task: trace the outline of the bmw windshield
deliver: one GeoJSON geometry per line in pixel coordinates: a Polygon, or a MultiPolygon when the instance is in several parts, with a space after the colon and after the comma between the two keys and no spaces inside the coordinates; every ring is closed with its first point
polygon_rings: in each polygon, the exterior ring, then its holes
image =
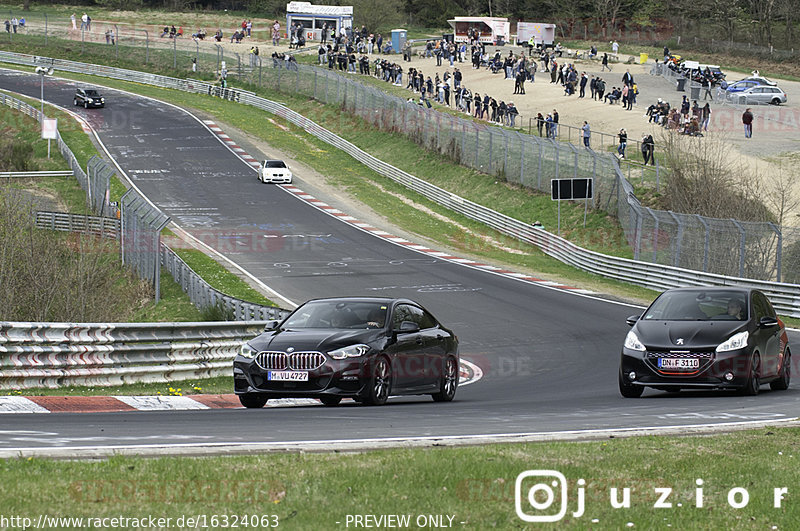
{"type": "Polygon", "coordinates": [[[310,301],[297,310],[282,323],[281,328],[286,329],[332,328],[337,329],[354,329],[383,328],[386,322],[388,307],[386,303],[370,301],[322,301],[310,301]]]}

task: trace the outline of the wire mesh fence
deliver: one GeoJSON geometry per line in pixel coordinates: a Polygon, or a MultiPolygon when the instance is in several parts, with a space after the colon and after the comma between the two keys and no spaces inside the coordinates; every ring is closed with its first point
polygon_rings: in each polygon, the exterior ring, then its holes
{"type": "Polygon", "coordinates": [[[164,214],[144,197],[135,189],[131,187],[120,200],[121,210],[120,251],[122,263],[133,269],[140,278],[150,281],[153,285],[156,303],[160,298],[160,259],[161,231],[167,224],[170,218],[164,214]]]}
{"type": "MultiPolygon", "coordinates": [[[[631,183],[623,175],[616,157],[610,154],[465,119],[422,107],[326,69],[277,60],[269,67],[242,70],[243,80],[277,92],[300,94],[334,105],[383,130],[403,134],[426,149],[440,153],[463,165],[545,192],[549,191],[550,179],[589,177],[594,179],[593,207],[615,213],[637,260],[674,265],[722,275],[781,282],[785,278],[800,278],[800,261],[789,261],[784,258],[795,254],[783,251],[800,245],[794,231],[768,223],[746,223],[645,209],[636,197],[631,183]]],[[[285,116],[291,111],[281,105],[246,91],[225,89],[200,81],[180,79],[92,64],[95,74],[194,92],[206,93],[257,107],[285,116]]],[[[0,60],[30,65],[33,56],[0,52],[0,60]]],[[[55,59],[54,67],[84,72],[86,64],[55,59]]],[[[308,130],[326,141],[337,136],[317,126],[308,130]]]]}

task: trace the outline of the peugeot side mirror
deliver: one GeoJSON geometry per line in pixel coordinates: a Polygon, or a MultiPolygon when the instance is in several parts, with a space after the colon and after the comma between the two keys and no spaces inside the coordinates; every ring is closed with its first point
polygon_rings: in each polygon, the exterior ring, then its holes
{"type": "Polygon", "coordinates": [[[771,328],[777,326],[778,326],[778,320],[772,317],[763,317],[759,320],[759,324],[758,322],[760,328],[771,328]]]}
{"type": "Polygon", "coordinates": [[[633,315],[626,318],[626,323],[630,326],[631,326],[635,325],[638,320],[640,319],[640,315],[633,315]]]}

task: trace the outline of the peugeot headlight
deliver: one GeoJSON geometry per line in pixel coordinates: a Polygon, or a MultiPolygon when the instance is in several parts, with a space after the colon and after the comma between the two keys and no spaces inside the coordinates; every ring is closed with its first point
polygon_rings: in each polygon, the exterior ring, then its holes
{"type": "Polygon", "coordinates": [[[640,341],[637,335],[636,335],[632,329],[627,335],[624,343],[624,347],[631,350],[640,351],[645,351],[646,349],[644,345],[640,341]]]}
{"type": "Polygon", "coordinates": [[[331,351],[327,353],[331,358],[339,360],[347,358],[358,357],[362,356],[369,351],[369,346],[362,344],[356,344],[331,351]]]}
{"type": "Polygon", "coordinates": [[[253,348],[246,342],[241,345],[240,350],[240,355],[246,358],[251,359],[255,357],[257,353],[257,350],[253,348]]]}
{"type": "Polygon", "coordinates": [[[716,352],[723,352],[736,350],[741,349],[746,347],[748,342],[749,334],[747,331],[746,331],[735,334],[727,340],[716,347],[716,352]]]}

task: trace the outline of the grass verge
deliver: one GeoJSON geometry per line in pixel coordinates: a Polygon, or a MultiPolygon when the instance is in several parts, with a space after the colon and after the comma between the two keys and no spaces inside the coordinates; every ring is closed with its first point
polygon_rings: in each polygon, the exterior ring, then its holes
{"type": "Polygon", "coordinates": [[[232,380],[230,376],[223,376],[211,378],[201,378],[163,383],[138,383],[104,387],[88,386],[66,386],[55,389],[31,389],[4,391],[0,391],[0,395],[11,396],[117,396],[121,395],[130,396],[183,396],[201,394],[227,394],[232,393],[232,380]]]}
{"type": "MultiPolygon", "coordinates": [[[[284,454],[238,457],[186,458],[147,458],[115,457],[91,462],[14,459],[0,461],[4,481],[0,489],[6,513],[35,518],[44,511],[51,516],[95,518],[156,516],[175,519],[191,516],[204,518],[215,527],[246,515],[274,515],[281,529],[345,529],[354,525],[353,515],[408,515],[411,527],[423,527],[420,519],[432,514],[457,529],[516,529],[527,525],[515,514],[515,481],[519,473],[531,469],[560,471],[568,479],[567,514],[556,526],[580,529],[792,529],[800,519],[800,501],[795,491],[797,462],[800,457],[800,428],[775,428],[706,437],[641,437],[576,443],[556,442],[473,447],[383,450],[366,453],[284,454]],[[733,509],[728,494],[735,488],[747,490],[749,501],[743,508],[733,509]],[[585,479],[585,513],[577,518],[577,480],[585,479]],[[629,487],[631,507],[611,508],[612,488],[620,501],[629,487]],[[669,489],[668,508],[653,508],[661,494],[655,489],[669,489]],[[775,489],[788,488],[779,508],[774,508],[775,489]],[[702,507],[697,507],[697,480],[702,479],[702,507]],[[244,476],[258,481],[241,481],[244,476]]],[[[527,492],[543,477],[530,477],[522,483],[522,507],[530,514],[537,514],[527,501],[527,492]]],[[[549,514],[559,511],[558,489],[549,514]]],[[[733,502],[742,501],[742,491],[734,491],[733,502]]],[[[535,500],[544,502],[542,490],[535,500]]]]}
{"type": "Polygon", "coordinates": [[[253,303],[268,306],[276,306],[273,302],[251,287],[243,280],[223,267],[211,257],[197,250],[189,249],[174,249],[179,257],[192,269],[214,288],[232,297],[238,298],[253,303]]]}

